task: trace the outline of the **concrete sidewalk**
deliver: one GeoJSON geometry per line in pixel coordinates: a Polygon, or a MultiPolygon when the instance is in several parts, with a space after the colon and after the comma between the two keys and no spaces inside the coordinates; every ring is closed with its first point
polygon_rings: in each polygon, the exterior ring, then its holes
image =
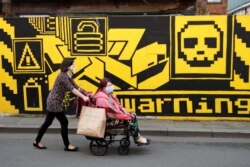
{"type": "MultiPolygon", "coordinates": [[[[166,120],[144,119],[139,119],[139,123],[141,134],[145,135],[168,136],[186,136],[195,137],[193,136],[202,137],[231,137],[250,138],[250,122],[242,121],[174,121],[166,120]]],[[[37,133],[38,129],[44,121],[44,116],[25,115],[27,116],[0,116],[0,133],[37,133]]],[[[69,122],[69,133],[74,134],[76,133],[77,123],[78,125],[78,119],[72,116],[68,116],[69,122]]],[[[48,129],[47,133],[60,133],[60,126],[59,122],[55,119],[52,125],[48,129]]]]}

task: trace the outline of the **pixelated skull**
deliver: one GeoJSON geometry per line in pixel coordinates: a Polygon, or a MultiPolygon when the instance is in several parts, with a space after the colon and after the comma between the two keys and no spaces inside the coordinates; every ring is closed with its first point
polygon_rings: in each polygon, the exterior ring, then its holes
{"type": "Polygon", "coordinates": [[[204,22],[198,21],[200,22],[191,21],[193,22],[188,22],[188,24],[183,28],[181,32],[178,33],[178,40],[179,44],[178,46],[179,54],[179,58],[183,58],[191,67],[208,67],[212,65],[217,59],[223,56],[222,51],[223,42],[222,37],[223,37],[223,33],[214,22],[210,21],[204,22]]]}

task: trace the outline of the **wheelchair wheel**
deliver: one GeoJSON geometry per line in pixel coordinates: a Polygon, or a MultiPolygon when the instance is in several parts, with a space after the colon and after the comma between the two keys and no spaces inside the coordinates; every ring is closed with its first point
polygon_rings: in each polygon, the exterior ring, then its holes
{"type": "Polygon", "coordinates": [[[118,148],[118,153],[121,155],[128,155],[128,154],[130,150],[129,146],[124,146],[120,145],[118,148]]]}
{"type": "Polygon", "coordinates": [[[130,140],[127,138],[125,137],[121,139],[120,142],[120,146],[125,146],[129,147],[130,145],[130,140]]]}
{"type": "Polygon", "coordinates": [[[89,147],[92,154],[98,156],[102,156],[106,154],[108,150],[108,144],[105,140],[101,139],[93,139],[95,140],[91,140],[89,147]]]}

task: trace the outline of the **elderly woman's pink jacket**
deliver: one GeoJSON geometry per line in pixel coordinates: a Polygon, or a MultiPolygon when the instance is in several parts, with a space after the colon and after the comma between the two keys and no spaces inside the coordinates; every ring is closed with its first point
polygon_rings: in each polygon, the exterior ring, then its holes
{"type": "Polygon", "coordinates": [[[105,108],[106,110],[107,119],[108,118],[120,120],[131,120],[134,118],[130,115],[126,114],[126,113],[121,105],[119,101],[115,96],[111,95],[109,96],[104,92],[100,90],[100,91],[97,92],[94,97],[96,101],[96,106],[101,108],[105,108]]]}

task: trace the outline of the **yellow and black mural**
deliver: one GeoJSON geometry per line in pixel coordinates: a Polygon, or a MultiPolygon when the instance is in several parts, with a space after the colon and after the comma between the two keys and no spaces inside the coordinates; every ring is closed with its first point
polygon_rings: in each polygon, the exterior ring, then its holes
{"type": "MultiPolygon", "coordinates": [[[[47,96],[53,85],[56,77],[60,71],[60,64],[64,57],[74,57],[77,68],[74,77],[78,85],[84,89],[95,93],[100,79],[107,77],[111,79],[115,87],[116,94],[126,108],[140,116],[150,116],[160,119],[243,119],[250,119],[250,16],[113,16],[89,17],[41,17],[19,18],[0,18],[0,100],[1,106],[0,113],[18,114],[23,113],[45,113],[46,101],[47,96]]],[[[74,97],[68,92],[62,104],[70,115],[75,113],[71,108],[74,97]]]]}

